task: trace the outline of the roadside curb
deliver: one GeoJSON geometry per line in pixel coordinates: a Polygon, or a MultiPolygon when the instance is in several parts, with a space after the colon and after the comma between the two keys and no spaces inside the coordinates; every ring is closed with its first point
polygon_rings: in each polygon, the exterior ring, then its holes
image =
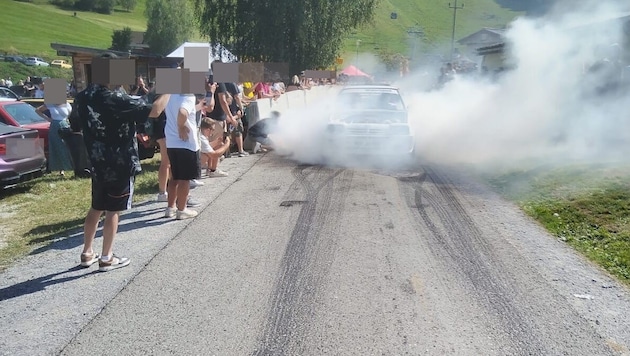
{"type": "MultiPolygon", "coordinates": [[[[162,217],[166,204],[151,200],[138,203],[122,214],[114,247],[115,252],[132,259],[129,267],[107,273],[98,273],[98,267],[83,268],[78,266],[83,240],[82,229],[71,229],[65,237],[60,237],[48,246],[36,250],[17,261],[3,272],[0,284],[0,355],[35,354],[57,354],[122,290],[173,240],[185,234],[187,227],[192,221],[204,218],[204,214],[213,201],[251,169],[264,155],[251,155],[247,157],[226,159],[221,164],[221,168],[229,172],[229,177],[203,179],[204,185],[191,190],[191,195],[203,204],[196,209],[200,215],[194,219],[180,221],[162,217]]],[[[99,253],[102,241],[102,226],[99,226],[94,247],[99,253]]]]}

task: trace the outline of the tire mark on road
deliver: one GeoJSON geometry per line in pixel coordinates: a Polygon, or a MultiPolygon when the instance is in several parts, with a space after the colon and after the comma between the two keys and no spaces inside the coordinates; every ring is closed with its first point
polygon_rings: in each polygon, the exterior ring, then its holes
{"type": "Polygon", "coordinates": [[[280,264],[279,274],[271,298],[267,321],[258,345],[252,355],[272,355],[301,354],[301,340],[305,337],[304,330],[309,326],[305,323],[314,312],[314,303],[319,285],[327,274],[337,243],[332,239],[321,239],[320,234],[322,227],[338,226],[340,214],[332,209],[341,209],[349,191],[353,173],[348,170],[332,170],[317,166],[298,166],[292,171],[296,179],[292,187],[301,186],[306,198],[301,199],[300,212],[280,264]]]}
{"type": "Polygon", "coordinates": [[[440,195],[438,197],[422,187],[424,180],[407,180],[400,183],[410,186],[413,191],[416,210],[422,221],[432,234],[435,244],[429,243],[429,247],[436,256],[448,256],[453,266],[457,268],[473,286],[476,301],[480,302],[503,326],[503,330],[511,337],[511,342],[517,353],[530,354],[547,354],[552,350],[547,350],[536,329],[524,316],[522,311],[514,303],[515,291],[510,286],[513,282],[500,274],[508,268],[503,266],[484,238],[482,233],[453,193],[451,184],[429,167],[422,167],[431,183],[440,195]],[[433,209],[438,217],[437,221],[432,220],[426,208],[433,209]],[[437,224],[443,226],[446,231],[440,229],[437,224]]]}

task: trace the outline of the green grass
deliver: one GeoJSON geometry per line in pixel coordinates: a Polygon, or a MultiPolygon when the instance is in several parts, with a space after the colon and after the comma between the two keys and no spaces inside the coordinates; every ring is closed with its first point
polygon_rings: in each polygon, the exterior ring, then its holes
{"type": "MultiPolygon", "coordinates": [[[[5,245],[0,251],[0,271],[6,268],[14,260],[29,253],[33,250],[50,244],[64,232],[68,230],[82,227],[86,215],[90,207],[91,180],[87,179],[73,179],[73,172],[67,172],[65,178],[55,173],[48,174],[42,177],[19,185],[0,192],[0,230],[2,234],[0,238],[5,245]]],[[[157,175],[159,167],[159,153],[153,158],[142,162],[143,172],[135,178],[134,203],[146,201],[154,196],[158,190],[157,175]]]]}
{"type": "MultiPolygon", "coordinates": [[[[147,28],[144,13],[146,0],[139,0],[135,9],[130,12],[118,8],[110,15],[87,12],[77,12],[77,16],[73,17],[73,11],[60,9],[52,5],[46,0],[35,0],[31,3],[8,0],[0,0],[0,23],[5,32],[0,38],[0,52],[16,53],[41,56],[48,60],[56,58],[56,52],[50,47],[50,43],[55,42],[102,48],[110,47],[112,31],[128,26],[135,31],[143,31],[147,28]]],[[[344,66],[353,61],[357,49],[355,40],[360,39],[359,52],[376,52],[381,51],[410,55],[413,41],[406,32],[412,27],[417,26],[424,31],[424,37],[417,42],[416,56],[421,58],[423,53],[432,53],[449,54],[453,12],[448,5],[449,1],[441,0],[384,0],[379,2],[373,22],[348,35],[340,52],[345,59],[344,66]],[[396,12],[399,17],[395,20],[389,19],[392,12],[396,12]]],[[[500,6],[495,0],[465,0],[463,9],[459,10],[456,23],[456,40],[464,37],[484,27],[496,27],[505,25],[524,12],[511,10],[500,6]]],[[[192,40],[199,40],[201,36],[195,35],[192,40]]]]}
{"type": "MultiPolygon", "coordinates": [[[[413,39],[407,32],[412,27],[419,27],[425,33],[416,43],[416,58],[421,58],[427,54],[441,54],[446,56],[450,54],[450,41],[452,33],[453,13],[448,4],[455,1],[417,0],[384,0],[379,3],[373,23],[367,25],[348,36],[341,51],[341,55],[346,58],[344,66],[355,61],[357,48],[356,39],[362,40],[358,48],[359,53],[376,53],[383,51],[390,53],[400,53],[407,56],[411,55],[413,39]],[[389,17],[393,11],[399,16],[394,20],[389,17]]],[[[521,11],[515,11],[502,7],[494,0],[460,0],[458,6],[464,3],[464,8],[457,11],[455,41],[467,36],[479,30],[483,27],[499,27],[504,26],[517,17],[525,13],[521,11]]]]}
{"type": "Polygon", "coordinates": [[[529,170],[507,172],[503,174],[486,177],[487,181],[507,198],[515,202],[529,215],[541,224],[551,233],[574,248],[624,282],[630,285],[630,166],[619,166],[593,165],[583,166],[575,165],[563,167],[541,167],[529,170]]]}
{"type": "Polygon", "coordinates": [[[0,0],[0,23],[5,32],[0,38],[0,51],[5,52],[39,56],[49,60],[57,58],[56,51],[51,48],[50,43],[54,42],[100,48],[108,48],[111,44],[112,31],[121,29],[127,26],[136,31],[142,31],[146,29],[146,20],[143,15],[145,0],[140,0],[132,13],[117,9],[110,15],[78,11],[75,18],[72,11],[60,9],[50,4],[47,0],[35,0],[31,3],[8,0],[0,0]]]}

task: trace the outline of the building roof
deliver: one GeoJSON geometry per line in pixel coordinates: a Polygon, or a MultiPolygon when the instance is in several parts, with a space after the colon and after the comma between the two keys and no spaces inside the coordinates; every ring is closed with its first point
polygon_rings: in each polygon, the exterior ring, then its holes
{"type": "Polygon", "coordinates": [[[477,54],[479,55],[483,55],[495,53],[499,53],[503,52],[505,45],[504,41],[500,43],[498,43],[483,47],[477,49],[477,54]]]}
{"type": "Polygon", "coordinates": [[[166,56],[172,58],[176,58],[183,59],[185,50],[186,47],[191,48],[208,48],[209,54],[209,68],[212,62],[217,61],[225,63],[231,63],[238,62],[238,58],[226,48],[222,45],[217,43],[213,44],[206,42],[185,42],[176,49],[166,56]]]}
{"type": "Polygon", "coordinates": [[[120,57],[127,58],[129,57],[136,58],[140,57],[145,58],[160,58],[161,56],[148,53],[147,51],[132,48],[130,51],[120,51],[81,46],[57,43],[51,43],[51,47],[56,50],[58,56],[70,56],[79,53],[95,55],[102,55],[108,53],[114,54],[120,57]]]}
{"type": "Polygon", "coordinates": [[[457,41],[460,44],[481,44],[486,43],[489,41],[499,42],[504,35],[506,30],[499,28],[488,28],[486,27],[457,41]],[[489,35],[490,39],[488,40],[480,39],[484,34],[489,35]]]}

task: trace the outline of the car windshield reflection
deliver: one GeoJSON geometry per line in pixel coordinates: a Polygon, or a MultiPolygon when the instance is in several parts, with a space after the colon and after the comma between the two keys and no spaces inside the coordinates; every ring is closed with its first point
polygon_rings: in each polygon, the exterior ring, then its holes
{"type": "Polygon", "coordinates": [[[400,96],[393,93],[385,93],[379,92],[375,93],[365,92],[349,92],[347,93],[342,93],[338,99],[337,106],[339,111],[373,110],[405,111],[404,105],[400,96]]]}
{"type": "Polygon", "coordinates": [[[12,105],[6,105],[4,108],[11,117],[17,122],[21,125],[26,125],[38,123],[42,123],[49,122],[37,114],[35,110],[31,105],[24,103],[19,103],[12,105]]]}

